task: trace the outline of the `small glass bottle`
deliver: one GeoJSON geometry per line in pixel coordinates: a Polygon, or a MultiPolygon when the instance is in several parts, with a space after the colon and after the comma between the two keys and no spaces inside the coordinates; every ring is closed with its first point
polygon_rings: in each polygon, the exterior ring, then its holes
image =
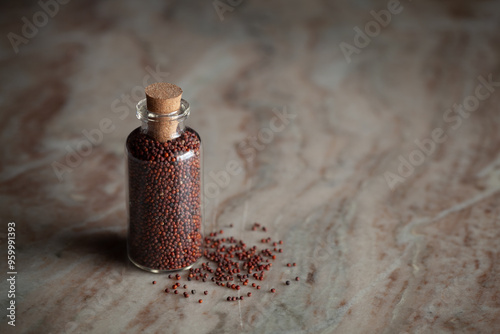
{"type": "Polygon", "coordinates": [[[166,272],[189,268],[194,264],[201,255],[202,194],[201,141],[196,131],[183,125],[190,112],[188,101],[181,99],[182,91],[179,87],[166,83],[157,83],[146,87],[146,98],[137,104],[137,116],[142,122],[141,126],[130,133],[126,142],[128,185],[128,205],[129,225],[127,241],[128,257],[133,264],[142,269],[153,272],[166,272]]]}

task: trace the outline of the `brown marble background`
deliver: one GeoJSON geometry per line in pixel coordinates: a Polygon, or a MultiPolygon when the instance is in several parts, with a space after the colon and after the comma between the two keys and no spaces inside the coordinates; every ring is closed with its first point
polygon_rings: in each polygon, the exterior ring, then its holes
{"type": "MultiPolygon", "coordinates": [[[[497,87],[470,115],[450,122],[443,118],[448,109],[473,94],[480,75],[500,81],[499,51],[500,3],[493,1],[402,1],[403,10],[348,63],[339,48],[341,41],[353,44],[354,30],[373,20],[370,11],[386,9],[388,1],[244,1],[219,18],[211,1],[72,1],[66,4],[15,53],[6,35],[10,32],[22,34],[23,16],[30,20],[42,9],[36,1],[2,1],[0,16],[2,37],[0,43],[1,105],[0,208],[2,254],[6,253],[6,223],[15,220],[17,235],[17,327],[11,329],[2,310],[0,333],[500,333],[500,93],[497,87]],[[140,124],[122,94],[134,105],[149,67],[167,73],[164,80],[180,84],[192,109],[189,122],[204,139],[206,183],[213,182],[209,173],[223,171],[230,160],[244,167],[216,196],[208,197],[205,231],[221,228],[251,244],[260,237],[247,231],[255,220],[266,225],[272,238],[285,240],[284,254],[278,259],[260,294],[239,303],[227,303],[225,290],[212,288],[202,304],[162,294],[167,278],[137,270],[126,261],[124,246],[126,227],[123,144],[128,133],[140,124]],[[446,131],[446,140],[392,191],[385,181],[384,172],[397,173],[400,155],[407,159],[417,147],[414,141],[429,138],[436,127],[446,131]],[[103,118],[109,118],[115,128],[59,181],[53,169],[52,162],[66,163],[67,152],[85,140],[82,130],[98,129],[103,118]],[[297,116],[250,160],[241,143],[269,127],[275,110],[285,109],[297,116]],[[298,275],[303,279],[287,288],[279,283],[298,275]],[[273,286],[279,290],[276,295],[263,292],[273,286]],[[286,268],[287,261],[297,262],[297,268],[286,268]]],[[[1,310],[7,308],[6,280],[0,282],[1,310]]],[[[2,255],[0,276],[7,269],[2,255]]]]}

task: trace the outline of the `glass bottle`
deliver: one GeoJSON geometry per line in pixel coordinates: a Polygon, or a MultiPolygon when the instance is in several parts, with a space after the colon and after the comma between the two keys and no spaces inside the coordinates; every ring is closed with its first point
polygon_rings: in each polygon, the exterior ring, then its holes
{"type": "MultiPolygon", "coordinates": [[[[131,262],[141,269],[153,272],[165,272],[186,269],[193,265],[201,255],[202,194],[201,141],[198,133],[183,124],[190,114],[189,103],[178,96],[180,108],[172,112],[150,111],[149,101],[154,106],[155,101],[151,99],[144,99],[137,104],[137,116],[142,122],[141,126],[131,132],[126,141],[128,188],[128,205],[129,225],[127,241],[128,256],[131,262]]],[[[149,85],[145,92],[148,98],[148,88],[154,85],[160,85],[165,83],[149,85]]]]}

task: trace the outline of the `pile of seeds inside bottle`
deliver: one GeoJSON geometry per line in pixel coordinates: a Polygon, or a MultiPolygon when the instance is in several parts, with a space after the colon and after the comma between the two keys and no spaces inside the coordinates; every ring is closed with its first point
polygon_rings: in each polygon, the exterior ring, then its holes
{"type": "MultiPolygon", "coordinates": [[[[283,241],[273,241],[270,237],[261,239],[261,243],[269,247],[259,250],[255,245],[251,247],[247,246],[243,240],[239,240],[231,236],[223,237],[224,230],[213,232],[204,238],[204,246],[203,257],[206,262],[199,263],[194,267],[181,273],[167,275],[168,278],[174,280],[174,284],[164,289],[166,294],[179,294],[186,298],[196,294],[196,290],[189,290],[188,284],[192,281],[199,281],[229,290],[226,301],[236,301],[251,297],[253,290],[261,290],[260,282],[265,280],[266,273],[270,271],[277,256],[282,250],[283,241]],[[252,290],[242,294],[242,289],[252,290]],[[189,283],[182,284],[183,279],[189,283]]],[[[267,229],[258,223],[254,223],[251,229],[254,231],[258,230],[267,231],[267,229]]],[[[287,263],[286,267],[295,267],[297,263],[287,263]]],[[[280,285],[290,285],[292,281],[286,280],[280,285]]],[[[208,295],[208,290],[204,290],[202,295],[208,295]]],[[[276,293],[274,286],[269,292],[276,293]]],[[[299,281],[298,275],[294,280],[299,281]]],[[[199,303],[204,302],[200,298],[199,303]]]]}
{"type": "Polygon", "coordinates": [[[200,172],[200,140],[196,133],[188,127],[181,136],[163,143],[152,139],[138,128],[132,132],[127,141],[127,149],[129,153],[128,169],[129,173],[129,209],[130,222],[128,242],[129,255],[138,265],[157,270],[174,270],[188,266],[196,261],[201,255],[201,238],[200,229],[201,225],[200,172]]]}

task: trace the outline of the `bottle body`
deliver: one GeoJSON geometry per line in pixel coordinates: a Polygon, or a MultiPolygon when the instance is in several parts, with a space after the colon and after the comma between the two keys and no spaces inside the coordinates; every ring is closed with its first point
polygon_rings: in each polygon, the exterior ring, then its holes
{"type": "MultiPolygon", "coordinates": [[[[156,140],[149,132],[151,119],[143,119],[143,126],[134,130],[127,138],[126,146],[128,177],[128,202],[129,224],[127,243],[129,259],[139,268],[154,272],[173,271],[188,268],[201,256],[202,193],[201,142],[199,135],[192,128],[184,127],[182,118],[176,117],[175,131],[170,139],[163,141],[156,140]]],[[[156,129],[162,124],[155,124],[156,129]]],[[[164,124],[170,121],[163,119],[164,124]]]]}

